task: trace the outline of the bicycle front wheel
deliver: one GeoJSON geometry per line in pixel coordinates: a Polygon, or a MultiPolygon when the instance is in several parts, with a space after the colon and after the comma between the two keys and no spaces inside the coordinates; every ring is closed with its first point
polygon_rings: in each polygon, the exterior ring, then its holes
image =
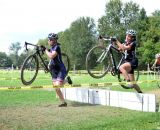
{"type": "Polygon", "coordinates": [[[86,59],[86,68],[88,72],[89,75],[94,78],[101,78],[105,76],[109,70],[110,69],[110,65],[111,65],[109,52],[107,51],[105,47],[100,46],[96,46],[92,48],[88,53],[86,59]]]}
{"type": "Polygon", "coordinates": [[[64,53],[62,53],[62,60],[66,68],[67,72],[67,75],[70,69],[70,61],[68,55],[64,53]]]}
{"type": "MultiPolygon", "coordinates": [[[[134,71],[134,75],[135,81],[138,81],[139,77],[139,69],[135,69],[134,71]]],[[[119,72],[118,77],[118,81],[121,82],[125,82],[124,77],[121,72],[120,74],[119,72]]],[[[130,89],[131,87],[127,84],[123,85],[122,83],[121,86],[122,87],[126,89],[130,89]]]]}
{"type": "Polygon", "coordinates": [[[24,85],[28,85],[32,84],[36,77],[38,73],[39,64],[37,55],[35,54],[28,56],[25,60],[22,66],[21,71],[21,80],[24,85]]]}

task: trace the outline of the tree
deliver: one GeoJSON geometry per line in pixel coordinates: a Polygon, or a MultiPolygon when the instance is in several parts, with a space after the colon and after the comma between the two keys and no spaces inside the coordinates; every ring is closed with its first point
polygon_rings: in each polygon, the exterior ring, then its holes
{"type": "MultiPolygon", "coordinates": [[[[151,24],[150,25],[149,19],[146,14],[145,8],[139,9],[139,5],[136,4],[131,1],[130,2],[122,3],[121,0],[111,0],[106,4],[105,15],[100,18],[98,22],[99,22],[99,30],[102,35],[106,35],[111,36],[116,35],[120,41],[124,42],[125,37],[125,33],[127,29],[133,29],[137,31],[137,41],[138,45],[137,46],[141,48],[136,50],[138,50],[137,54],[138,54],[139,59],[142,59],[143,56],[143,60],[139,60],[140,66],[145,64],[144,63],[149,57],[150,61],[151,56],[147,56],[150,54],[148,48],[148,47],[152,47],[150,45],[151,41],[149,39],[148,41],[146,45],[146,46],[144,45],[144,41],[145,43],[148,36],[149,35],[145,32],[148,32],[151,24]],[[147,51],[146,51],[142,48],[145,47],[147,48],[147,51]],[[144,57],[143,53],[144,51],[146,55],[145,56],[147,57],[144,57]]],[[[157,12],[156,15],[158,14],[157,12]]],[[[153,33],[152,36],[154,35],[153,33]]]]}
{"type": "Polygon", "coordinates": [[[10,58],[5,54],[7,53],[1,52],[0,53],[0,67],[11,67],[12,66],[12,62],[10,58]]]}
{"type": "Polygon", "coordinates": [[[153,16],[160,17],[160,10],[155,10],[152,14],[153,16]]]}
{"type": "Polygon", "coordinates": [[[21,48],[21,43],[17,42],[15,43],[11,43],[10,47],[9,48],[10,52],[10,56],[14,65],[17,66],[18,66],[18,62],[19,56],[18,54],[21,48]]]}
{"type": "Polygon", "coordinates": [[[44,39],[39,39],[37,45],[44,45],[44,46],[49,48],[48,41],[48,39],[46,38],[44,39]]]}
{"type": "MultiPolygon", "coordinates": [[[[72,58],[72,54],[70,46],[71,48],[71,43],[70,45],[71,41],[71,34],[69,29],[67,29],[63,32],[61,32],[57,35],[59,35],[59,41],[61,45],[62,52],[66,53],[69,57],[71,60],[72,58]]],[[[73,64],[72,60],[71,63],[72,64],[73,64]]]]}
{"type": "Polygon", "coordinates": [[[65,33],[66,37],[63,38],[67,41],[67,45],[70,51],[72,64],[76,65],[76,68],[79,69],[85,69],[85,59],[88,52],[95,43],[95,35],[96,33],[95,28],[95,24],[93,19],[88,17],[81,17],[75,21],[71,24],[71,26],[65,33]]]}
{"type": "Polygon", "coordinates": [[[18,59],[19,63],[18,61],[18,66],[21,68],[24,61],[26,57],[30,55],[31,53],[30,52],[31,50],[30,49],[26,52],[27,51],[22,52],[19,56],[19,61],[18,59]]]}
{"type": "Polygon", "coordinates": [[[138,16],[140,15],[139,10],[139,5],[136,5],[138,4],[132,2],[122,3],[121,0],[111,0],[106,4],[105,15],[101,17],[98,21],[99,25],[99,30],[102,35],[107,35],[111,36],[115,35],[119,37],[121,41],[123,38],[124,40],[124,35],[127,29],[134,28],[135,30],[138,29],[137,24],[136,24],[140,17],[138,16]]]}
{"type": "Polygon", "coordinates": [[[141,61],[143,64],[147,64],[148,63],[153,64],[155,58],[155,54],[158,53],[160,53],[160,23],[159,25],[160,21],[160,17],[159,15],[155,15],[157,11],[156,12],[152,14],[155,14],[149,17],[148,18],[148,23],[147,27],[148,29],[144,32],[142,37],[141,38],[143,42],[142,46],[139,49],[140,54],[142,58],[141,61]]]}
{"type": "Polygon", "coordinates": [[[22,43],[17,42],[15,43],[11,43],[10,48],[9,46],[9,50],[12,51],[10,52],[16,55],[18,55],[19,50],[21,49],[21,45],[20,44],[22,43]]]}

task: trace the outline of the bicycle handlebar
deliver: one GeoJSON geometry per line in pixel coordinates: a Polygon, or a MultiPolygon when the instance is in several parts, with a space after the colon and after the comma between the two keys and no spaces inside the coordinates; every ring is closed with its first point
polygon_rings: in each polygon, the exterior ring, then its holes
{"type": "Polygon", "coordinates": [[[102,39],[106,41],[116,41],[117,38],[115,37],[111,37],[101,36],[100,34],[99,39],[102,39]]]}
{"type": "Polygon", "coordinates": [[[41,46],[36,45],[31,43],[29,43],[25,41],[25,47],[28,52],[27,44],[28,45],[30,45],[36,47],[37,52],[38,51],[42,51],[43,55],[44,53],[44,52],[41,46]]]}
{"type": "Polygon", "coordinates": [[[121,51],[116,47],[114,47],[116,46],[112,43],[116,41],[116,37],[111,37],[99,36],[99,39],[102,39],[106,41],[110,41],[110,43],[109,47],[111,47],[116,51],[121,53],[123,54],[125,53],[121,51]]]}

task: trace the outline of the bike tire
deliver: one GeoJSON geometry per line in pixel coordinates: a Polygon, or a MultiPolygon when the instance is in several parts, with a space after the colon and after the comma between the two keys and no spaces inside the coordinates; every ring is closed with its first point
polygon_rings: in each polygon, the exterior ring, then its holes
{"type": "MultiPolygon", "coordinates": [[[[139,77],[139,69],[135,69],[134,71],[135,81],[138,81],[139,77]]],[[[125,82],[124,79],[124,75],[123,77],[122,73],[118,73],[118,81],[121,82],[125,82]]],[[[121,87],[127,89],[131,89],[131,87],[129,87],[126,83],[125,85],[121,84],[121,87]]]]}
{"type": "Polygon", "coordinates": [[[62,60],[66,68],[67,74],[69,73],[70,67],[70,60],[67,54],[63,53],[62,54],[62,60]]]}
{"type": "Polygon", "coordinates": [[[107,51],[105,47],[101,46],[94,46],[88,53],[86,57],[86,69],[89,75],[94,78],[98,78],[96,79],[104,77],[108,72],[110,69],[111,62],[110,59],[109,51],[107,51]]]}
{"type": "Polygon", "coordinates": [[[24,60],[21,70],[21,80],[24,85],[29,85],[33,83],[36,78],[37,74],[38,74],[39,64],[38,58],[36,54],[34,54],[29,56],[24,60]]]}

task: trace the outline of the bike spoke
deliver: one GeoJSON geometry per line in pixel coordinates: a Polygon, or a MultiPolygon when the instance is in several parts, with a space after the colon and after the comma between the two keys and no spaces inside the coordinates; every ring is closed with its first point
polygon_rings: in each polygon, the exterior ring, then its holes
{"type": "Polygon", "coordinates": [[[105,75],[108,71],[109,70],[110,62],[109,58],[107,54],[107,50],[106,52],[105,48],[102,48],[98,46],[97,46],[93,48],[89,51],[89,52],[86,58],[86,67],[88,72],[92,77],[96,78],[100,78],[104,76],[105,76],[105,75]]]}
{"type": "Polygon", "coordinates": [[[21,74],[21,78],[22,82],[24,85],[28,85],[32,83],[36,77],[38,72],[38,60],[36,56],[34,55],[30,55],[32,56],[27,57],[24,62],[22,67],[21,74]]]}

